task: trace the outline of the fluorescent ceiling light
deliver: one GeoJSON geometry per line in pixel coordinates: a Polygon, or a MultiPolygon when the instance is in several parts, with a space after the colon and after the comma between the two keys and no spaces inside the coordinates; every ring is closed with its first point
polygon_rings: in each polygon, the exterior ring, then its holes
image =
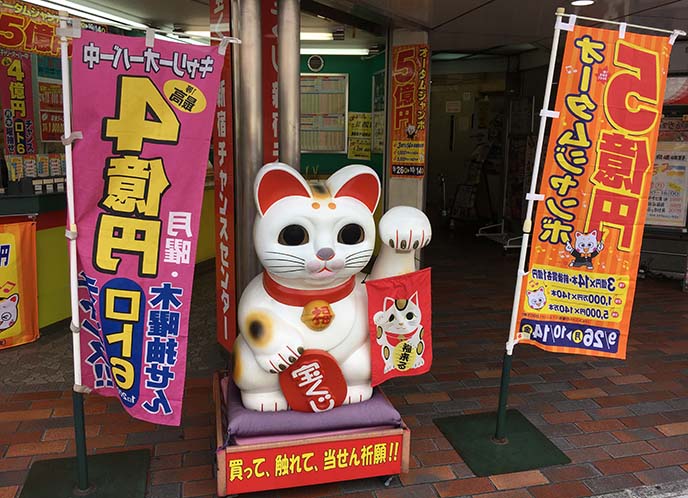
{"type": "Polygon", "coordinates": [[[444,52],[435,54],[431,55],[431,60],[438,61],[451,61],[460,59],[465,57],[469,54],[461,53],[444,52]]]}
{"type": "Polygon", "coordinates": [[[588,6],[594,4],[594,0],[573,0],[571,3],[572,6],[588,6]]]}
{"type": "MultiPolygon", "coordinates": [[[[333,40],[333,32],[300,32],[300,40],[305,41],[326,41],[333,40]]],[[[210,31],[197,31],[187,30],[183,33],[193,36],[201,37],[206,38],[210,38],[210,31]]]]}
{"type": "MultiPolygon", "coordinates": [[[[65,11],[70,14],[81,19],[103,24],[113,24],[112,20],[90,14],[50,2],[41,0],[25,0],[29,3],[50,9],[60,11],[65,11]]],[[[130,30],[131,28],[125,25],[122,29],[130,30]]]]}
{"type": "Polygon", "coordinates": [[[329,32],[300,32],[300,40],[305,41],[326,41],[333,40],[333,33],[329,32]]]}
{"type": "Polygon", "coordinates": [[[360,55],[362,56],[369,55],[369,49],[365,48],[322,48],[302,47],[299,52],[303,55],[360,55]]]}
{"type": "Polygon", "coordinates": [[[188,30],[190,31],[184,31],[184,33],[193,36],[208,38],[211,36],[210,31],[194,31],[188,30]]]}
{"type": "Polygon", "coordinates": [[[210,40],[209,39],[205,41],[197,40],[192,38],[186,37],[177,33],[170,33],[165,35],[156,33],[154,38],[180,43],[184,43],[194,45],[200,45],[205,46],[209,45],[210,40]]]}
{"type": "Polygon", "coordinates": [[[40,0],[25,0],[30,3],[56,10],[65,10],[69,13],[75,16],[91,20],[95,22],[117,23],[141,29],[147,29],[146,25],[132,20],[115,15],[96,9],[65,0],[52,0],[48,1],[40,0]]]}

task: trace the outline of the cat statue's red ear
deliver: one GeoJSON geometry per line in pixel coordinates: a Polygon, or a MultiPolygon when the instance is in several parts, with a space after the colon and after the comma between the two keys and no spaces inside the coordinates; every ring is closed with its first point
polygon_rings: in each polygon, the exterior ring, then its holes
{"type": "Polygon", "coordinates": [[[326,184],[333,198],[344,197],[350,197],[356,199],[364,204],[368,208],[371,213],[375,211],[379,200],[381,188],[378,176],[372,168],[362,165],[349,165],[339,170],[327,179],[326,184]]]}
{"type": "Polygon", "coordinates": [[[17,303],[19,299],[19,295],[15,293],[15,294],[12,295],[7,299],[11,302],[16,304],[17,303]]]}
{"type": "Polygon", "coordinates": [[[310,188],[298,171],[283,163],[276,162],[264,165],[259,171],[256,177],[254,185],[254,191],[256,206],[260,215],[263,216],[268,209],[278,201],[284,198],[294,196],[311,197],[310,188]]]}

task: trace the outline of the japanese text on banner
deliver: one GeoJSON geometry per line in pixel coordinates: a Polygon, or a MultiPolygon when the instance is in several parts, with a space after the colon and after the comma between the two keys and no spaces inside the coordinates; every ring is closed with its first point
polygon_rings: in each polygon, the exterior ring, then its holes
{"type": "MultiPolygon", "coordinates": [[[[231,351],[236,334],[236,291],[234,259],[234,175],[232,91],[232,81],[228,71],[223,71],[219,90],[213,130],[213,156],[215,196],[216,285],[217,307],[217,340],[226,350],[231,351]]],[[[229,36],[230,3],[222,0],[211,0],[210,5],[211,26],[215,29],[214,36],[229,36]]],[[[230,44],[224,62],[229,65],[232,48],[230,44]]]]}
{"type": "Polygon", "coordinates": [[[538,205],[534,226],[529,272],[520,297],[520,313],[514,339],[552,351],[621,358],[625,357],[643,229],[652,175],[652,166],[671,45],[668,38],[630,33],[621,38],[618,31],[577,26],[567,36],[555,109],[561,114],[553,121],[540,190],[545,200],[538,205]]]}
{"type": "Polygon", "coordinates": [[[30,55],[26,53],[7,51],[0,48],[0,100],[2,104],[2,120],[4,130],[5,144],[4,150],[6,155],[19,154],[17,155],[32,154],[36,152],[35,139],[35,127],[32,86],[32,75],[30,55]]]}
{"type": "Polygon", "coordinates": [[[396,176],[423,177],[425,173],[427,138],[427,121],[429,113],[429,63],[430,53],[427,45],[394,46],[392,60],[392,83],[390,99],[391,147],[391,175],[396,176]]]}
{"type": "Polygon", "coordinates": [[[154,47],[146,47],[145,40],[84,31],[74,42],[73,82],[74,88],[74,129],[82,132],[85,137],[74,145],[75,213],[79,234],[77,238],[84,384],[104,395],[118,396],[128,412],[139,419],[176,426],[180,422],[186,362],[186,344],[195,255],[206,164],[223,59],[214,47],[200,47],[157,41],[154,47]]]}

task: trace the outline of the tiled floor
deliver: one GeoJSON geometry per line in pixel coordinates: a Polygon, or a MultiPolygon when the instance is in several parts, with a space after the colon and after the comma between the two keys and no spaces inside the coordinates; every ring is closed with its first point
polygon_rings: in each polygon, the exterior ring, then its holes
{"type": "MultiPolygon", "coordinates": [[[[431,421],[436,416],[496,410],[501,363],[515,281],[516,254],[504,255],[496,244],[467,235],[451,239],[437,236],[428,252],[426,261],[433,267],[434,291],[433,335],[435,360],[430,374],[388,383],[383,387],[412,430],[411,471],[385,488],[380,479],[370,479],[260,494],[289,497],[342,496],[357,498],[478,496],[496,498],[561,498],[597,495],[651,484],[647,495],[688,496],[688,380],[688,295],[681,292],[678,282],[666,280],[640,280],[638,287],[627,361],[550,354],[527,346],[516,347],[509,405],[519,409],[572,459],[572,464],[503,476],[475,477],[431,421]]],[[[90,396],[86,400],[88,447],[93,453],[130,448],[149,448],[153,454],[149,482],[151,498],[214,496],[215,482],[212,470],[212,437],[214,421],[209,373],[223,364],[212,338],[214,326],[212,273],[199,271],[196,281],[191,329],[190,361],[182,427],[170,428],[136,421],[125,415],[116,400],[90,396]]],[[[0,498],[12,498],[17,495],[32,460],[72,454],[69,339],[53,331],[35,344],[0,352],[0,498]]]]}

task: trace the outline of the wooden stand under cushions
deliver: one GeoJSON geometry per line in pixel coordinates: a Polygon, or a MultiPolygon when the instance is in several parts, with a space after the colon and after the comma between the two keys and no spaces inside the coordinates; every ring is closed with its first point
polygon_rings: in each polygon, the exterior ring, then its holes
{"type": "Polygon", "coordinates": [[[350,434],[328,434],[321,437],[310,437],[298,440],[280,441],[257,444],[224,446],[226,434],[226,405],[221,388],[221,379],[229,374],[225,371],[214,373],[213,385],[216,425],[216,452],[218,496],[318,484],[377,476],[388,476],[408,472],[410,444],[410,431],[403,421],[400,428],[363,430],[350,434]],[[285,462],[291,458],[289,466],[279,466],[278,462],[285,462]]]}

